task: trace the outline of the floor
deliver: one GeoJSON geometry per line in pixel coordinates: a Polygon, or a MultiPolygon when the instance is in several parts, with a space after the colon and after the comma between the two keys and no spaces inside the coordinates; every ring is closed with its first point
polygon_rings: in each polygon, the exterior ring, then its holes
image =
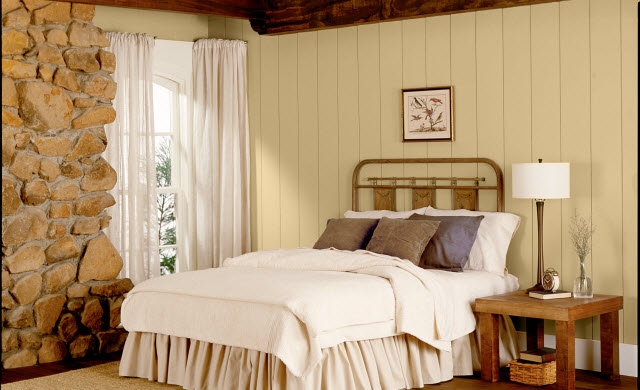
{"type": "Polygon", "coordinates": [[[35,366],[10,369],[2,369],[1,374],[1,384],[3,384],[60,373],[106,363],[120,359],[122,353],[110,354],[99,357],[93,357],[89,359],[71,359],[58,362],[42,364],[35,366]]]}
{"type": "MultiPolygon", "coordinates": [[[[3,384],[79,369],[120,359],[119,353],[98,358],[69,360],[30,367],[11,369],[2,369],[1,382],[3,384]]],[[[508,381],[508,370],[501,370],[501,382],[491,383],[482,381],[479,377],[456,377],[451,381],[431,386],[426,386],[425,389],[442,390],[453,390],[482,389],[490,388],[495,390],[532,389],[537,388],[508,381]]],[[[612,382],[600,379],[597,372],[577,370],[576,377],[576,389],[583,390],[613,389],[628,390],[637,390],[637,377],[622,376],[620,380],[612,382]]],[[[540,387],[547,390],[554,389],[554,385],[540,387]]]]}

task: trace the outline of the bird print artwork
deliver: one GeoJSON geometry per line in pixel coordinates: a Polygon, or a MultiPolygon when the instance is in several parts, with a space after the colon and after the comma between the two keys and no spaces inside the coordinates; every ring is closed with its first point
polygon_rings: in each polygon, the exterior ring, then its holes
{"type": "Polygon", "coordinates": [[[410,106],[411,108],[411,122],[423,120],[423,114],[424,116],[424,124],[417,124],[415,131],[445,131],[446,127],[441,125],[443,122],[444,104],[442,99],[437,97],[417,96],[412,98],[410,106]]]}
{"type": "Polygon", "coordinates": [[[450,103],[448,96],[445,92],[434,90],[427,90],[425,91],[412,91],[410,95],[406,97],[407,107],[406,130],[407,134],[420,134],[421,139],[427,138],[431,139],[438,138],[450,131],[450,108],[448,107],[450,103]]]}

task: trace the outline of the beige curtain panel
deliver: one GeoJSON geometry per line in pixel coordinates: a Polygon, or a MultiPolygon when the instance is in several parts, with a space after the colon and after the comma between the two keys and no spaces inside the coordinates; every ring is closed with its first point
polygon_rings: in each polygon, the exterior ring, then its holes
{"type": "Polygon", "coordinates": [[[195,42],[193,50],[194,97],[193,143],[191,147],[194,165],[188,173],[193,176],[193,191],[190,199],[195,220],[194,239],[190,240],[195,257],[189,259],[188,270],[218,267],[226,258],[240,255],[251,250],[250,229],[250,209],[249,173],[250,163],[246,63],[246,42],[237,40],[206,39],[195,42]]]}
{"type": "Polygon", "coordinates": [[[111,43],[109,50],[115,54],[117,63],[113,77],[117,84],[116,96],[113,102],[117,115],[114,122],[104,126],[109,143],[103,156],[117,172],[118,181],[111,193],[117,203],[109,210],[112,217],[110,225],[105,232],[121,255],[124,263],[120,276],[130,278],[134,284],[153,277],[160,276],[160,269],[156,190],[155,144],[153,114],[153,89],[152,68],[154,44],[154,38],[144,34],[106,32],[107,37],[111,43]]]}

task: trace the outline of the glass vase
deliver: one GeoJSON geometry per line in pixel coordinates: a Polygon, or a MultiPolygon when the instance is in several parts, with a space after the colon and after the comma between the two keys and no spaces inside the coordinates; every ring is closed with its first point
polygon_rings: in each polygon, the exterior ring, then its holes
{"type": "Polygon", "coordinates": [[[593,298],[593,290],[592,281],[590,277],[586,276],[585,263],[585,257],[581,257],[579,265],[579,276],[574,280],[573,291],[573,298],[593,298]]]}

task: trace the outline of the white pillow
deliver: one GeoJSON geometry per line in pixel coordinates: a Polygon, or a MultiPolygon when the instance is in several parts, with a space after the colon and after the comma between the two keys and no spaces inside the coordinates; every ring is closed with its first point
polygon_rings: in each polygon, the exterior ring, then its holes
{"type": "Polygon", "coordinates": [[[355,211],[349,210],[344,213],[344,218],[361,218],[380,219],[384,217],[395,219],[405,219],[409,217],[414,214],[419,214],[424,215],[427,207],[422,208],[408,211],[375,210],[365,211],[355,211]]]}
{"type": "Polygon", "coordinates": [[[509,245],[519,226],[520,221],[520,217],[514,214],[503,212],[488,212],[470,211],[465,209],[451,210],[442,210],[433,208],[429,206],[425,213],[426,215],[437,216],[444,216],[448,215],[459,216],[476,216],[480,215],[484,216],[480,224],[476,238],[470,252],[469,259],[464,269],[481,270],[495,273],[501,275],[505,275],[506,261],[506,257],[509,245]]]}

